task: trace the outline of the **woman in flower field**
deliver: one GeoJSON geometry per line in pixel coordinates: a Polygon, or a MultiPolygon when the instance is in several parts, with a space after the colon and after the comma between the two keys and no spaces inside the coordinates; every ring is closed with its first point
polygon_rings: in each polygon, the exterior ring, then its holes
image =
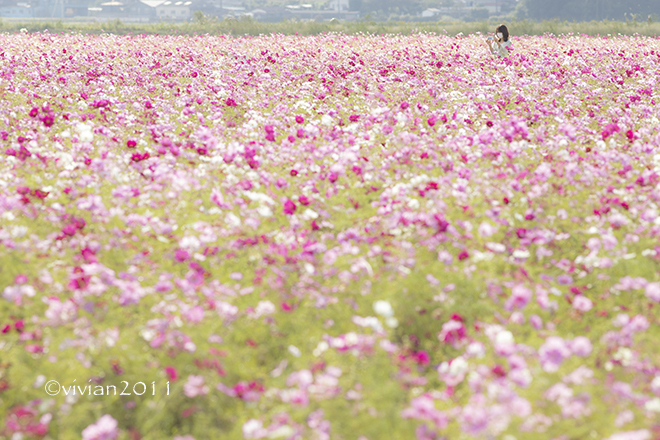
{"type": "Polygon", "coordinates": [[[486,41],[486,45],[487,45],[491,54],[496,55],[500,57],[508,57],[513,50],[513,44],[511,43],[508,28],[504,24],[500,24],[496,29],[493,36],[489,36],[486,41]]]}
{"type": "Polygon", "coordinates": [[[0,288],[0,440],[253,440],[455,440],[656,440],[660,434],[660,123],[660,40],[646,37],[519,37],[522,49],[504,58],[472,55],[483,48],[483,36],[329,34],[312,37],[273,35],[259,37],[47,34],[0,34],[0,288]]]}

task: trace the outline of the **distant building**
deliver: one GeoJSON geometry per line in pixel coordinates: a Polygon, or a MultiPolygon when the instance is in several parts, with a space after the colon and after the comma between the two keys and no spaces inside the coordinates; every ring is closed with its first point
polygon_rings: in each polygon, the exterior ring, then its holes
{"type": "Polygon", "coordinates": [[[184,21],[190,20],[192,16],[192,8],[193,2],[190,0],[127,0],[128,4],[115,0],[103,3],[98,7],[89,7],[89,14],[94,17],[104,20],[117,19],[130,22],[184,21]]]}
{"type": "Polygon", "coordinates": [[[438,9],[434,8],[429,8],[423,11],[422,10],[421,16],[425,18],[433,17],[434,16],[442,14],[440,13],[442,12],[438,9]]]}
{"type": "Polygon", "coordinates": [[[234,6],[223,6],[220,11],[220,16],[223,17],[239,17],[241,16],[246,15],[246,10],[244,7],[234,6]]]}
{"type": "Polygon", "coordinates": [[[291,19],[293,16],[293,11],[287,8],[276,6],[265,6],[251,11],[251,14],[254,19],[261,21],[270,22],[274,22],[281,21],[287,19],[291,19]]]}
{"type": "Polygon", "coordinates": [[[329,9],[334,10],[332,11],[338,12],[349,11],[350,7],[349,4],[349,0],[330,0],[329,7],[329,9]]]}
{"type": "Polygon", "coordinates": [[[261,7],[251,11],[247,14],[259,21],[274,22],[293,19],[300,20],[312,20],[321,21],[334,19],[355,20],[359,17],[359,11],[348,11],[348,2],[344,0],[339,0],[344,3],[335,3],[336,7],[343,8],[339,11],[333,10],[318,10],[312,9],[311,5],[298,5],[301,7],[261,7]]]}
{"type": "Polygon", "coordinates": [[[191,1],[175,0],[166,0],[156,7],[156,15],[158,20],[177,21],[182,21],[189,20],[192,16],[190,7],[192,3],[191,1]]]}
{"type": "Polygon", "coordinates": [[[0,17],[7,18],[29,18],[33,17],[33,10],[30,4],[21,2],[8,2],[0,4],[0,17]]]}
{"type": "Polygon", "coordinates": [[[87,16],[90,2],[83,0],[33,0],[29,3],[33,12],[33,17],[56,18],[64,18],[83,17],[87,16]]]}
{"type": "MultiPolygon", "coordinates": [[[[199,11],[208,16],[222,18],[223,16],[232,13],[224,10],[223,5],[230,2],[227,0],[193,0],[192,4],[189,5],[192,13],[199,11]]],[[[244,11],[246,9],[240,8],[244,11]]]]}
{"type": "Polygon", "coordinates": [[[157,17],[156,6],[165,0],[142,0],[134,3],[129,7],[129,16],[138,20],[134,21],[144,21],[148,22],[157,21],[157,17]]]}

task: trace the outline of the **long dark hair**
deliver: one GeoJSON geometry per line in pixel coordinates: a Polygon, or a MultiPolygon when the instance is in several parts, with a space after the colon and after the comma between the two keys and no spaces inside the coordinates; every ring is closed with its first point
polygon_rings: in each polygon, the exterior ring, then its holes
{"type": "Polygon", "coordinates": [[[507,27],[503,24],[502,24],[498,26],[496,30],[496,33],[502,33],[503,37],[503,41],[508,41],[509,37],[509,32],[507,27]]]}

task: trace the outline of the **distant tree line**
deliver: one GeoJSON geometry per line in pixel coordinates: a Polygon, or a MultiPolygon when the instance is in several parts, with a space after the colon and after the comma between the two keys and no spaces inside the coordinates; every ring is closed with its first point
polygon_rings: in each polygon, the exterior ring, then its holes
{"type": "Polygon", "coordinates": [[[630,20],[645,21],[650,18],[657,21],[660,16],[660,0],[520,0],[517,10],[518,17],[539,20],[557,19],[574,21],[609,20],[630,20]]]}

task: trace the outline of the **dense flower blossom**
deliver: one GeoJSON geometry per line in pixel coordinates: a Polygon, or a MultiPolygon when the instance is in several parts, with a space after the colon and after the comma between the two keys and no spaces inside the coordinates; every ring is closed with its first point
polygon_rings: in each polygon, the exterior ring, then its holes
{"type": "Polygon", "coordinates": [[[235,435],[251,438],[329,439],[334,438],[507,438],[521,432],[544,439],[579,419],[581,430],[599,439],[652,438],[660,409],[660,371],[655,350],[660,283],[655,268],[660,257],[660,158],[658,49],[656,38],[566,35],[516,38],[517,51],[504,61],[484,52],[481,36],[414,35],[212,36],[89,35],[26,32],[0,35],[0,280],[0,401],[5,407],[0,438],[77,437],[92,439],[154,437],[187,440],[235,435]],[[146,398],[99,399],[92,391],[137,378],[146,382],[146,398]],[[51,371],[67,390],[75,378],[75,395],[44,396],[51,371]],[[600,399],[612,407],[611,421],[597,409],[600,399]]]}

